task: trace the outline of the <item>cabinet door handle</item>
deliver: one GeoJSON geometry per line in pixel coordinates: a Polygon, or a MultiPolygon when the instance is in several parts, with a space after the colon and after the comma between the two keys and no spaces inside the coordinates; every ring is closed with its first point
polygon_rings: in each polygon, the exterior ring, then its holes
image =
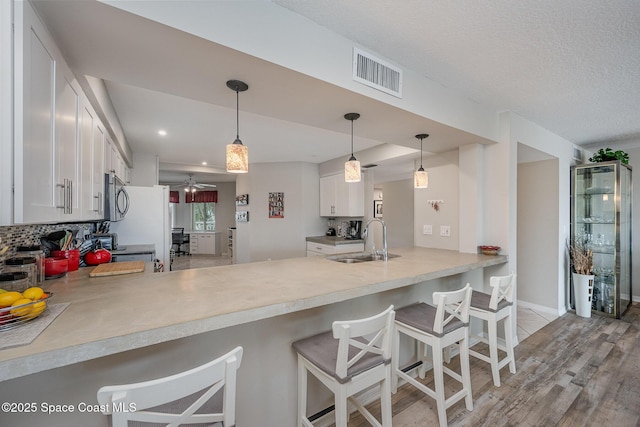
{"type": "Polygon", "coordinates": [[[94,196],[94,199],[98,199],[98,205],[97,209],[93,209],[93,211],[100,213],[98,214],[102,213],[103,206],[102,193],[103,192],[98,192],[98,195],[94,196]]]}
{"type": "Polygon", "coordinates": [[[73,181],[71,180],[67,180],[67,186],[68,196],[67,201],[68,199],[68,204],[67,213],[72,215],[73,211],[73,181]]]}
{"type": "Polygon", "coordinates": [[[56,204],[56,208],[63,209],[63,214],[72,214],[72,181],[67,179],[63,179],[63,184],[57,184],[56,186],[62,188],[62,206],[56,204]]]}

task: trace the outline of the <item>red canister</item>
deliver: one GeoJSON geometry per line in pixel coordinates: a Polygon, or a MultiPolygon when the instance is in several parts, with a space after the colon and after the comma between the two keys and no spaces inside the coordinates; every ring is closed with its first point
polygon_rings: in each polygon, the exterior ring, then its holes
{"type": "Polygon", "coordinates": [[[62,257],[68,259],[68,271],[73,271],[78,270],[80,261],[80,249],[72,249],[70,250],[53,250],[51,253],[52,257],[62,257]]]}

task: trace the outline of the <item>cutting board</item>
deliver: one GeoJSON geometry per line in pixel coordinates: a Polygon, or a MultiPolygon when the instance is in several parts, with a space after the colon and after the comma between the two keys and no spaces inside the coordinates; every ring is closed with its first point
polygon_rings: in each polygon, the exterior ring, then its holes
{"type": "Polygon", "coordinates": [[[143,272],[145,267],[144,261],[129,261],[125,262],[118,262],[101,264],[95,268],[90,272],[89,276],[92,277],[119,275],[132,273],[143,272]]]}

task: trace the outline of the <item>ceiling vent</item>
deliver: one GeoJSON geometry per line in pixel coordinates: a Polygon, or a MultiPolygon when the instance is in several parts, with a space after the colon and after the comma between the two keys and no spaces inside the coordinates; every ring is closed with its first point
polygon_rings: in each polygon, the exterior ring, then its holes
{"type": "Polygon", "coordinates": [[[353,54],[353,80],[402,99],[402,70],[399,68],[370,54],[354,47],[353,54]]]}

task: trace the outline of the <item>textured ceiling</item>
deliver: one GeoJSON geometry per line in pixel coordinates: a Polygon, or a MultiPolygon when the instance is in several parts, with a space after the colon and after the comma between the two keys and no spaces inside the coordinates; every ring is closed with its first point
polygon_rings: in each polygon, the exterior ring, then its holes
{"type": "Polygon", "coordinates": [[[499,111],[510,110],[579,145],[587,145],[615,141],[640,141],[640,2],[636,0],[542,0],[534,1],[512,0],[462,0],[444,1],[436,0],[272,0],[277,3],[386,57],[397,64],[415,71],[479,103],[493,107],[499,111]]]}
{"type": "MultiPolygon", "coordinates": [[[[241,138],[250,148],[251,163],[282,161],[324,162],[349,155],[349,126],[342,117],[348,111],[366,112],[357,123],[355,139],[356,152],[387,144],[413,149],[412,153],[393,159],[369,159],[380,165],[375,172],[376,181],[411,176],[418,153],[414,135],[426,129],[431,136],[424,151],[440,153],[468,143],[489,143],[476,136],[280,66],[95,1],[34,0],[37,9],[75,73],[104,79],[127,140],[135,154],[157,154],[163,170],[171,171],[170,181],[186,180],[187,172],[199,173],[195,180],[217,182],[236,178],[224,174],[224,146],[235,138],[235,95],[223,82],[234,77],[250,83],[250,90],[241,94],[241,138]],[[167,138],[157,137],[158,128],[169,130],[167,138]]],[[[510,110],[577,144],[591,146],[640,143],[640,0],[559,0],[446,0],[273,0],[267,4],[293,11],[406,69],[410,69],[475,102],[501,111],[510,110]]]]}

